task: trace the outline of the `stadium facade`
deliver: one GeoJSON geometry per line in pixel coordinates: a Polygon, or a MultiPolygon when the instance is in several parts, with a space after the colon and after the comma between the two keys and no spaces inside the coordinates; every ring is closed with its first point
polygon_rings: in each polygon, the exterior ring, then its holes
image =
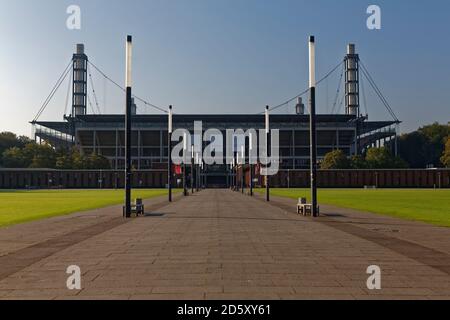
{"type": "MultiPolygon", "coordinates": [[[[110,159],[112,169],[117,170],[124,169],[125,161],[125,115],[100,115],[87,114],[88,86],[88,58],[84,51],[84,45],[77,45],[77,51],[73,56],[72,113],[61,122],[33,121],[35,140],[45,141],[57,148],[77,147],[85,154],[97,153],[110,159]]],[[[345,67],[345,114],[325,114],[317,116],[317,130],[318,158],[322,159],[329,152],[340,149],[348,156],[358,155],[371,146],[389,145],[395,153],[397,134],[396,130],[398,121],[370,121],[360,113],[359,92],[359,57],[356,53],[354,45],[349,45],[344,61],[345,67]]],[[[132,156],[133,167],[137,170],[156,170],[167,169],[168,157],[168,115],[138,115],[134,106],[132,121],[132,156]]],[[[310,144],[309,137],[309,115],[305,114],[305,107],[299,98],[295,114],[271,114],[271,129],[280,129],[280,169],[285,170],[305,169],[309,167],[310,144]]],[[[258,115],[253,114],[191,115],[173,115],[173,129],[186,129],[194,133],[194,121],[202,121],[204,131],[212,128],[222,130],[224,138],[226,129],[257,129],[263,129],[265,125],[264,114],[258,115]]],[[[230,169],[224,164],[205,168],[204,174],[207,181],[214,185],[226,185],[230,175],[230,169]]]]}

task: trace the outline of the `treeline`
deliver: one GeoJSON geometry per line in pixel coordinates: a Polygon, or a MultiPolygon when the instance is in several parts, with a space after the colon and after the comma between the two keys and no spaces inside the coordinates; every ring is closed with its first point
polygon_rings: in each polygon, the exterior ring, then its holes
{"type": "Polygon", "coordinates": [[[326,155],[321,165],[321,169],[388,169],[411,168],[424,168],[431,167],[436,168],[445,167],[450,168],[450,125],[433,124],[423,127],[411,133],[401,135],[398,140],[398,157],[393,156],[390,150],[394,149],[392,145],[380,148],[370,148],[363,156],[355,156],[349,159],[341,150],[336,150],[326,155]]]}
{"type": "Polygon", "coordinates": [[[4,132],[0,134],[0,166],[7,168],[35,168],[58,169],[72,169],[76,170],[83,169],[110,169],[110,163],[108,159],[100,155],[94,154],[88,155],[84,155],[79,152],[77,148],[57,150],[47,144],[38,144],[27,137],[21,136],[19,137],[12,133],[8,132],[4,132]]]}
{"type": "Polygon", "coordinates": [[[449,142],[450,136],[450,124],[442,125],[438,123],[434,123],[434,124],[423,127],[411,133],[401,135],[398,140],[398,155],[407,162],[410,168],[443,167],[450,167],[450,146],[449,142]]]}
{"type": "Polygon", "coordinates": [[[370,148],[365,155],[359,155],[348,158],[344,152],[340,150],[336,150],[327,154],[321,164],[321,169],[325,170],[332,169],[403,169],[408,168],[408,163],[399,157],[394,157],[387,148],[384,147],[380,148],[370,148]]]}

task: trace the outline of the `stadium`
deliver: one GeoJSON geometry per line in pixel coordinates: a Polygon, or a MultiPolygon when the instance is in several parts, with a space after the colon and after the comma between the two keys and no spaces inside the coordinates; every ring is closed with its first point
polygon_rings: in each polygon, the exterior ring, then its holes
{"type": "MultiPolygon", "coordinates": [[[[112,170],[123,170],[125,165],[125,115],[117,114],[88,114],[88,67],[90,63],[82,44],[78,44],[76,52],[73,56],[71,67],[67,72],[72,72],[72,113],[59,122],[32,120],[35,141],[45,141],[56,148],[66,148],[75,146],[86,154],[97,153],[110,159],[112,170]]],[[[317,150],[319,160],[333,150],[340,149],[348,156],[358,155],[371,146],[389,146],[395,154],[398,119],[382,121],[368,121],[368,117],[360,113],[360,61],[354,45],[349,43],[346,55],[338,67],[343,66],[344,84],[345,114],[325,114],[317,115],[317,150]]],[[[167,170],[168,158],[168,117],[164,114],[159,115],[139,114],[134,103],[132,122],[132,161],[134,170],[167,170]]],[[[280,170],[298,170],[307,169],[310,164],[309,115],[305,114],[305,107],[301,97],[296,97],[296,114],[271,114],[271,128],[280,130],[280,170]]],[[[264,114],[187,114],[183,115],[177,114],[173,119],[174,129],[181,128],[194,132],[194,121],[202,121],[204,130],[211,128],[217,128],[225,133],[225,129],[264,129],[264,114]]],[[[206,167],[203,173],[207,186],[224,187],[229,184],[231,172],[226,165],[206,167]]]]}

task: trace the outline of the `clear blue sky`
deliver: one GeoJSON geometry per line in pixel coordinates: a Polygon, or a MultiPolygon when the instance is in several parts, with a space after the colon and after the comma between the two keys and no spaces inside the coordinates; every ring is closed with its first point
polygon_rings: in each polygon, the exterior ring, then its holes
{"type": "MultiPolygon", "coordinates": [[[[347,42],[355,42],[361,57],[399,117],[403,122],[402,131],[411,131],[421,125],[437,121],[444,123],[450,120],[450,2],[446,0],[438,1],[376,1],[354,0],[291,1],[235,0],[160,0],[156,1],[92,0],[18,0],[12,1],[0,0],[0,131],[7,130],[29,135],[31,131],[29,124],[60,74],[68,63],[76,43],[85,43],[90,60],[120,83],[124,83],[124,42],[127,34],[134,35],[134,93],[163,108],[173,104],[177,113],[259,113],[267,105],[277,105],[307,88],[307,39],[310,34],[316,35],[318,55],[318,78],[336,65],[344,56],[347,42]],[[371,31],[366,28],[366,10],[369,4],[378,4],[382,10],[382,30],[371,31]],[[79,32],[66,29],[66,8],[72,4],[80,5],[82,12],[82,28],[79,32]]],[[[123,110],[123,95],[114,87],[94,75],[100,108],[108,113],[117,113],[123,110]]],[[[319,112],[326,113],[333,103],[339,76],[339,72],[318,88],[319,99],[318,106],[319,112]]],[[[61,120],[64,113],[67,88],[64,84],[40,120],[61,120]]],[[[389,119],[389,115],[370,90],[366,81],[368,112],[372,120],[389,119]]],[[[279,112],[294,112],[292,104],[279,112]]],[[[155,112],[140,106],[141,112],[155,112]]]]}

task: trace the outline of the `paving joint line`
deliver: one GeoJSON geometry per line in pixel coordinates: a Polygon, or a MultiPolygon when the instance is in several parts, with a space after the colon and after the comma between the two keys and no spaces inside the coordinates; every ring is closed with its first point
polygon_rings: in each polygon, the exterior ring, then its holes
{"type": "MultiPolygon", "coordinates": [[[[19,250],[0,257],[0,264],[2,267],[0,271],[0,281],[1,281],[18,272],[36,263],[57,253],[81,242],[111,230],[134,220],[135,219],[129,219],[127,220],[122,217],[115,217],[88,227],[76,230],[47,240],[19,250]]],[[[162,201],[149,206],[149,211],[158,210],[165,207],[170,204],[168,201],[162,201]]],[[[178,201],[182,198],[179,196],[174,198],[174,202],[178,201]]]]}
{"type": "MultiPolygon", "coordinates": [[[[382,233],[359,227],[350,222],[339,221],[330,217],[322,218],[318,217],[317,220],[313,220],[313,222],[317,222],[365,240],[370,241],[383,247],[389,249],[406,257],[412,259],[437,270],[450,275],[450,256],[447,254],[437,250],[418,244],[412,242],[387,235],[382,233]],[[436,264],[437,259],[440,263],[436,264]]],[[[273,200],[266,204],[292,214],[295,208],[280,202],[273,200]]],[[[254,199],[265,202],[265,200],[260,196],[256,196],[254,199]]]]}

